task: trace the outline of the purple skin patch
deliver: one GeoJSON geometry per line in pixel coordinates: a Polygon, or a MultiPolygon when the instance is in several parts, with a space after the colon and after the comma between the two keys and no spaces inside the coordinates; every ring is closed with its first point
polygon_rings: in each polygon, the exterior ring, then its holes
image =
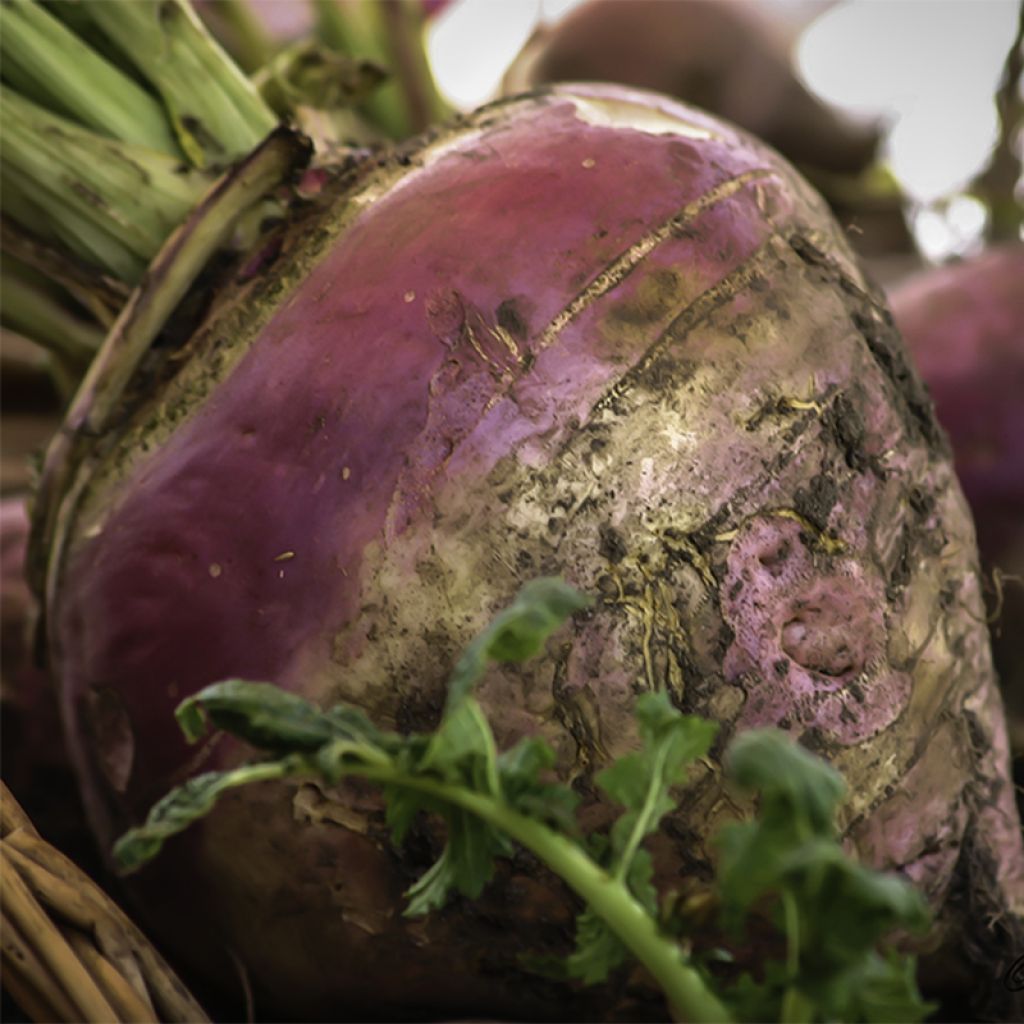
{"type": "Polygon", "coordinates": [[[809,547],[815,543],[801,524],[785,518],[762,518],[746,525],[731,546],[723,589],[725,617],[736,637],[725,658],[725,678],[733,682],[745,675],[752,677],[750,696],[738,723],[744,728],[770,725],[817,729],[845,747],[863,741],[889,726],[906,706],[912,684],[908,675],[885,668],[887,638],[883,581],[865,572],[863,560],[818,556],[819,568],[809,547]]]}
{"type": "Polygon", "coordinates": [[[1024,443],[1024,252],[1024,243],[1000,246],[972,259],[914,276],[897,288],[891,296],[894,318],[935,401],[937,417],[949,434],[954,450],[956,470],[979,526],[979,540],[984,556],[999,561],[1003,551],[1017,547],[1016,557],[1024,560],[1024,443]]]}

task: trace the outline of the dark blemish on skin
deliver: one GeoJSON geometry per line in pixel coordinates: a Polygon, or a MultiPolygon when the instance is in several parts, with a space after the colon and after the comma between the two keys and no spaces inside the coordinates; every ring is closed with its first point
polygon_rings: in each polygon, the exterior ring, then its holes
{"type": "Polygon", "coordinates": [[[798,739],[799,744],[812,753],[820,755],[827,755],[830,748],[828,744],[820,732],[816,729],[812,729],[802,734],[798,739]]]}
{"type": "Polygon", "coordinates": [[[110,688],[93,686],[84,697],[86,725],[94,740],[94,748],[99,768],[109,785],[118,793],[125,793],[133,770],[135,748],[134,733],[127,710],[119,694],[110,688]]]}
{"type": "MultiPolygon", "coordinates": [[[[612,564],[617,564],[625,557],[628,552],[624,541],[620,533],[612,526],[606,524],[599,527],[600,538],[598,551],[612,564]]],[[[605,579],[610,577],[601,577],[605,579]]]]}
{"type": "Polygon", "coordinates": [[[758,562],[774,576],[778,576],[778,568],[787,560],[792,550],[792,545],[789,537],[783,537],[779,543],[762,551],[758,557],[758,562]]]}
{"type": "Polygon", "coordinates": [[[864,450],[864,443],[866,431],[863,419],[852,401],[846,395],[840,394],[835,399],[823,418],[826,427],[836,439],[848,467],[861,472],[867,465],[869,460],[864,450]]]}
{"type": "Polygon", "coordinates": [[[919,519],[926,519],[934,511],[936,504],[935,497],[918,486],[914,486],[910,490],[908,497],[908,503],[919,519]]]}
{"type": "Polygon", "coordinates": [[[798,488],[794,498],[794,508],[797,513],[822,532],[827,528],[830,514],[838,499],[838,490],[833,480],[825,474],[820,473],[813,477],[806,488],[798,488]]]}
{"type": "Polygon", "coordinates": [[[496,319],[499,326],[505,330],[518,341],[523,341],[529,336],[529,326],[525,317],[520,309],[516,299],[509,298],[503,301],[496,310],[496,319]]]}
{"type": "Polygon", "coordinates": [[[70,183],[71,190],[88,203],[102,210],[107,209],[107,204],[102,196],[80,181],[74,181],[70,183]]]}
{"type": "Polygon", "coordinates": [[[660,321],[672,311],[678,302],[681,286],[679,274],[670,268],[659,268],[642,280],[634,295],[628,299],[617,303],[610,309],[610,316],[620,323],[635,326],[642,326],[660,321]]]}

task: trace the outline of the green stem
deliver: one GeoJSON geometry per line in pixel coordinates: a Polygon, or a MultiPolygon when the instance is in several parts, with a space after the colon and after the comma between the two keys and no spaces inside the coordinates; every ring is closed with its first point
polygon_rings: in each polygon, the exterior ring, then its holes
{"type": "Polygon", "coordinates": [[[678,944],[661,933],[655,921],[635,899],[622,882],[613,878],[589,858],[579,846],[541,823],[511,809],[502,800],[428,778],[400,774],[391,769],[360,769],[358,773],[374,780],[417,789],[469,811],[504,832],[538,857],[584,899],[659,983],[672,1007],[686,1020],[702,1022],[729,1022],[731,1018],[727,1010],[709,990],[698,972],[686,964],[678,944]]]}
{"type": "Polygon", "coordinates": [[[784,890],[781,895],[784,913],[787,941],[787,961],[788,983],[783,998],[780,1014],[781,1024],[808,1024],[813,1018],[813,1005],[801,992],[797,984],[800,964],[800,934],[799,911],[794,894],[789,890],[784,890]]]}
{"type": "Polygon", "coordinates": [[[152,85],[163,100],[179,143],[191,162],[198,167],[229,161],[251,152],[277,124],[276,117],[241,70],[234,64],[183,0],[133,0],[124,3],[107,0],[82,0],[82,8],[152,85]]]}
{"type": "Polygon", "coordinates": [[[100,55],[40,5],[29,0],[13,0],[0,6],[0,51],[5,79],[19,92],[73,118],[104,135],[175,156],[181,153],[169,126],[161,103],[132,79],[100,55]]]}
{"type": "Polygon", "coordinates": [[[664,761],[668,751],[668,747],[663,747],[658,750],[655,767],[651,772],[651,778],[642,808],[636,819],[628,841],[622,852],[615,873],[615,878],[620,881],[624,881],[628,874],[629,868],[641,841],[650,830],[650,820],[655,811],[660,788],[659,784],[662,777],[664,761]]]}
{"type": "Polygon", "coordinates": [[[58,297],[8,260],[4,258],[0,278],[3,302],[0,312],[4,323],[70,364],[80,371],[87,367],[103,340],[103,331],[74,315],[62,306],[58,297]]]}
{"type": "Polygon", "coordinates": [[[392,77],[376,89],[363,108],[369,119],[392,139],[402,139],[423,130],[431,123],[445,118],[451,113],[436,88],[423,45],[424,17],[420,3],[403,0],[381,3],[374,0],[354,0],[344,3],[333,0],[315,0],[317,36],[331,48],[355,58],[373,61],[383,67],[392,77]]]}
{"type": "Polygon", "coordinates": [[[0,172],[4,178],[4,212],[34,234],[56,239],[77,256],[126,282],[134,283],[172,230],[183,221],[208,184],[208,179],[194,172],[183,174],[177,159],[130,143],[100,136],[42,108],[7,89],[0,89],[0,120],[5,144],[0,155],[0,172]]]}
{"type": "MultiPolygon", "coordinates": [[[[0,251],[12,257],[36,274],[66,292],[106,331],[110,328],[131,293],[128,284],[85,264],[70,253],[56,249],[42,237],[26,229],[10,217],[0,215],[0,251]]],[[[3,193],[4,206],[12,202],[10,193],[3,193]]],[[[32,224],[38,230],[41,217],[32,224]]]]}
{"type": "Polygon", "coordinates": [[[378,5],[388,45],[389,67],[397,77],[404,100],[410,132],[417,133],[423,131],[431,124],[449,117],[451,111],[438,92],[424,47],[424,31],[425,17],[421,0],[399,0],[378,5]]]}
{"type": "Polygon", "coordinates": [[[251,75],[264,66],[273,58],[276,48],[272,39],[254,13],[248,0],[218,0],[203,9],[202,18],[212,26],[214,33],[230,55],[246,73],[251,75]]]}

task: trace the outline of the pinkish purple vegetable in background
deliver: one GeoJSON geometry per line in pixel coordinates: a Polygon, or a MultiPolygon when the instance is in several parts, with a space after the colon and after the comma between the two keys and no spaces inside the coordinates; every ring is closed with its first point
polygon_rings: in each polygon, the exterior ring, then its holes
{"type": "MultiPolygon", "coordinates": [[[[954,453],[956,470],[974,515],[979,547],[986,570],[1006,575],[1000,616],[993,627],[995,661],[1011,713],[1011,724],[1024,719],[1024,426],[1024,244],[1006,244],[968,260],[923,273],[906,281],[891,293],[892,311],[918,368],[933,395],[939,420],[949,433],[954,453]]],[[[1024,746],[1024,736],[1018,723],[1016,746],[1024,746]]]]}
{"type": "MultiPolygon", "coordinates": [[[[64,716],[96,831],[106,844],[170,787],[201,768],[236,764],[246,751],[221,736],[197,752],[183,745],[171,712],[180,699],[229,675],[271,680],[323,703],[348,700],[383,725],[412,730],[435,724],[455,654],[525,578],[555,572],[601,598],[599,610],[538,663],[495,671],[480,691],[502,746],[529,732],[545,735],[585,801],[589,826],[609,818],[591,781],[596,770],[635,744],[635,694],[666,688],[679,706],[722,722],[723,742],[739,727],[779,724],[828,757],[851,781],[846,835],[871,863],[914,877],[941,914],[937,944],[995,967],[1022,904],[1020,842],[998,695],[993,684],[970,518],[929,404],[881,299],[863,277],[820,198],[773,152],[732,128],[670,100],[617,87],[573,86],[493,105],[383,164],[327,185],[270,268],[228,290],[176,360],[174,372],[98,445],[66,507],[47,594],[50,647],[61,677],[64,716]]],[[[263,1006],[300,1018],[347,1013],[493,1012],[533,1018],[642,1016],[645,1004],[627,978],[599,993],[570,993],[521,969],[518,954],[563,951],[573,904],[528,858],[513,860],[480,902],[414,921],[400,917],[401,892],[436,853],[437,836],[424,829],[401,851],[390,848],[376,795],[354,784],[327,791],[308,785],[242,790],[138,879],[136,895],[149,920],[192,962],[216,973],[228,949],[244,964],[263,1006]]],[[[655,848],[662,888],[701,879],[712,856],[707,839],[734,813],[711,759],[655,848]]]]}

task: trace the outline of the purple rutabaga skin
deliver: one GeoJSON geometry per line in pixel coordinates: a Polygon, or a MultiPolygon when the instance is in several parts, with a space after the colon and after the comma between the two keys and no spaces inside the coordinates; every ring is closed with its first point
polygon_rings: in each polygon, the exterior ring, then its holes
{"type": "MultiPolygon", "coordinates": [[[[667,688],[679,706],[721,721],[723,743],[739,727],[780,724],[852,776],[843,823],[876,863],[915,875],[934,894],[958,880],[1010,902],[1016,837],[1003,736],[984,634],[971,523],[928,404],[884,308],[866,284],[821,202],[778,156],[739,132],[668,100],[617,88],[575,86],[488,107],[399,160],[322,193],[322,211],[294,228],[275,267],[226,295],[189,344],[177,373],[102,444],[48,596],[52,648],[60,666],[64,712],[96,828],[107,843],[171,785],[199,769],[237,763],[247,752],[223,737],[190,749],[177,736],[171,710],[186,694],[228,675],[271,680],[324,703],[352,701],[384,727],[431,729],[457,652],[529,577],[557,573],[600,598],[596,610],[553,638],[543,659],[491,671],[480,690],[501,746],[537,732],[554,745],[561,771],[584,795],[584,820],[598,825],[613,812],[596,798],[593,773],[637,743],[631,711],[637,692],[667,688]],[[915,802],[914,766],[927,756],[959,769],[919,781],[936,811],[886,841],[869,823],[915,802]],[[981,879],[972,860],[998,852],[1011,867],[981,879]]],[[[307,783],[240,790],[140,876],[137,894],[160,932],[211,966],[226,947],[243,963],[264,1004],[303,1018],[332,1013],[499,1012],[519,1017],[629,1017],[648,1013],[621,981],[597,993],[573,993],[522,971],[518,954],[564,952],[574,904],[529,858],[506,862],[480,902],[413,921],[401,917],[402,892],[438,851],[439,834],[429,824],[400,852],[390,846],[374,790],[353,783],[328,791],[307,783]]],[[[721,791],[716,747],[655,851],[662,885],[708,877],[712,832],[738,809],[721,791]]]]}
{"type": "MultiPolygon", "coordinates": [[[[893,314],[917,367],[933,395],[939,420],[950,434],[957,473],[978,522],[980,550],[990,559],[1020,535],[1024,520],[1024,388],[1024,244],[1006,244],[964,262],[922,273],[906,281],[891,294],[893,314]]],[[[1024,557],[1024,542],[1017,542],[1024,557]]]]}
{"type": "Polygon", "coordinates": [[[937,417],[950,436],[957,473],[975,519],[983,570],[992,577],[994,617],[992,628],[995,663],[1011,722],[1017,722],[1016,749],[1024,745],[1024,550],[1024,320],[1024,244],[1008,242],[962,262],[923,272],[900,285],[890,296],[894,316],[914,360],[935,401],[937,417]],[[1007,579],[998,598],[994,592],[1000,574],[1007,579]]]}

